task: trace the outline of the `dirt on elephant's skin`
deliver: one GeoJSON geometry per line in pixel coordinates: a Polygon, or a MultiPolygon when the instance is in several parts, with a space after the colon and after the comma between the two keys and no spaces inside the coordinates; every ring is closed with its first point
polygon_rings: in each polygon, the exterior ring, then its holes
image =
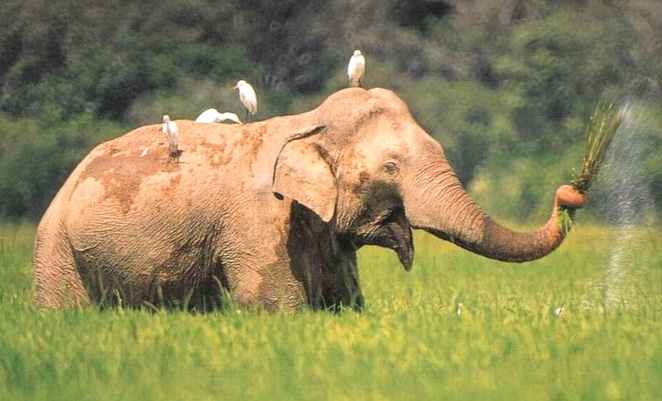
{"type": "Polygon", "coordinates": [[[255,162],[259,149],[263,142],[263,138],[267,131],[264,126],[259,126],[255,131],[255,133],[251,133],[252,135],[242,132],[243,136],[242,138],[245,138],[246,141],[251,141],[247,144],[250,146],[248,153],[251,157],[251,162],[255,162]]]}
{"type": "Polygon", "coordinates": [[[200,144],[208,161],[211,166],[216,167],[224,166],[231,161],[232,157],[231,152],[225,153],[226,145],[224,142],[220,143],[211,143],[203,140],[200,144]]]}
{"type": "Polygon", "coordinates": [[[171,197],[174,193],[181,180],[181,174],[177,174],[177,175],[171,177],[169,181],[167,186],[166,186],[162,189],[162,193],[164,196],[171,197]]]}
{"type": "Polygon", "coordinates": [[[141,156],[145,147],[143,142],[123,144],[123,148],[132,149],[128,151],[118,148],[116,144],[108,143],[103,153],[93,159],[86,167],[77,181],[82,182],[88,178],[92,178],[101,182],[105,191],[103,199],[115,198],[120,204],[124,213],[128,213],[138,192],[143,179],[161,172],[172,172],[180,170],[179,164],[169,159],[167,148],[160,143],[149,146],[147,153],[141,156]]]}

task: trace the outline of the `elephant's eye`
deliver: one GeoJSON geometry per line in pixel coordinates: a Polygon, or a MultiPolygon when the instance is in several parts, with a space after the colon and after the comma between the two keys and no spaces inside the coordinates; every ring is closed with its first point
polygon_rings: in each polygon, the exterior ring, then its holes
{"type": "Polygon", "coordinates": [[[384,163],[384,169],[387,173],[392,175],[397,173],[399,170],[399,168],[396,162],[392,161],[388,161],[384,163]]]}

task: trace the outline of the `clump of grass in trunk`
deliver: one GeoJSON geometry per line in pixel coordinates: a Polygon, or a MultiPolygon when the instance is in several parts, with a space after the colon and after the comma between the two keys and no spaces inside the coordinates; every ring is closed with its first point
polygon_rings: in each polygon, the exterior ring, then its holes
{"type": "Polygon", "coordinates": [[[594,179],[597,175],[610,145],[618,129],[624,120],[628,107],[626,106],[618,107],[614,102],[601,101],[596,108],[591,118],[586,131],[586,147],[581,172],[572,180],[571,185],[581,193],[587,192],[590,188],[594,179]]]}
{"type": "MultiPolygon", "coordinates": [[[[575,175],[575,178],[571,181],[571,185],[582,194],[588,192],[594,180],[598,173],[606,155],[608,149],[617,131],[623,122],[628,109],[627,105],[619,107],[616,102],[608,101],[603,101],[598,104],[591,117],[586,130],[586,144],[583,162],[580,173],[575,175]]],[[[562,206],[560,216],[560,223],[562,231],[567,233],[572,225],[575,210],[564,207],[562,206]]]]}

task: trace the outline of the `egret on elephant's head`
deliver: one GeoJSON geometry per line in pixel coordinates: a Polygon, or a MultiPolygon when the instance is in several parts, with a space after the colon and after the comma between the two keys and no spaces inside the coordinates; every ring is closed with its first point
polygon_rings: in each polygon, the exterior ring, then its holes
{"type": "Polygon", "coordinates": [[[355,87],[361,86],[361,82],[365,72],[365,66],[366,64],[365,59],[360,50],[354,50],[353,54],[350,59],[347,69],[348,78],[350,82],[350,86],[355,87]]]}

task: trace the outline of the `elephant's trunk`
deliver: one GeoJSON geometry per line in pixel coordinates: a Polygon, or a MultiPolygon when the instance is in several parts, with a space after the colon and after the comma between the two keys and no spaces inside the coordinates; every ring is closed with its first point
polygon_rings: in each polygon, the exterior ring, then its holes
{"type": "Polygon", "coordinates": [[[551,215],[547,222],[540,229],[527,233],[515,232],[496,223],[476,205],[466,192],[454,172],[444,159],[431,162],[411,175],[402,189],[407,216],[413,227],[423,229],[443,239],[453,242],[466,249],[489,258],[511,262],[522,262],[540,258],[548,254],[558,247],[563,240],[567,230],[563,228],[560,219],[560,205],[573,209],[581,207],[585,201],[584,197],[569,186],[562,186],[557,190],[551,215]]]}

